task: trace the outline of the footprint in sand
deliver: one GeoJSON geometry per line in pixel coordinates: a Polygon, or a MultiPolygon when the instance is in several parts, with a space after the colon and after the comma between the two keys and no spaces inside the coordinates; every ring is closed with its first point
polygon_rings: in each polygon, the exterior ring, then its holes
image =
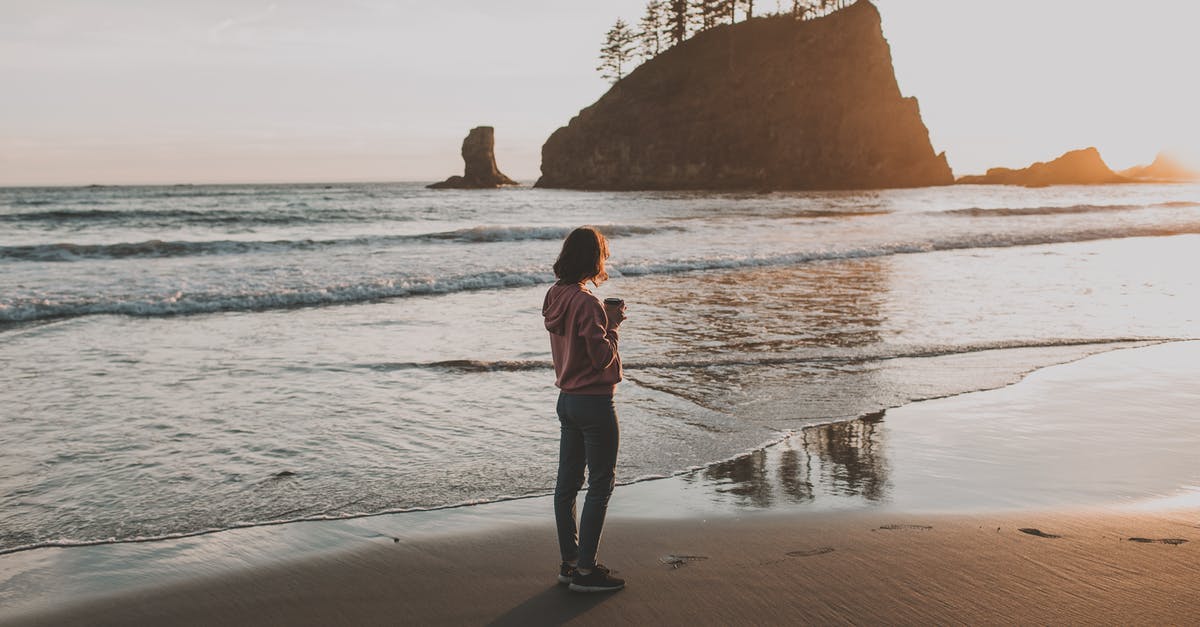
{"type": "Polygon", "coordinates": [[[1019,528],[1018,531],[1031,535],[1044,538],[1061,538],[1062,536],[1056,534],[1048,533],[1036,528],[1019,528]]]}
{"type": "Polygon", "coordinates": [[[784,554],[789,557],[807,557],[831,553],[835,551],[835,549],[831,547],[821,547],[819,548],[790,551],[784,554]]]}
{"type": "Polygon", "coordinates": [[[673,569],[677,569],[685,565],[689,562],[696,561],[701,561],[709,559],[707,556],[697,555],[682,555],[670,554],[659,558],[659,562],[669,566],[673,569]]]}
{"type": "Polygon", "coordinates": [[[1189,541],[1181,538],[1175,538],[1155,539],[1139,537],[1132,537],[1127,539],[1132,542],[1145,543],[1156,543],[1172,545],[1180,545],[1189,541]]]}
{"type": "Polygon", "coordinates": [[[908,524],[889,524],[878,527],[878,530],[931,530],[934,528],[928,525],[908,524]]]}

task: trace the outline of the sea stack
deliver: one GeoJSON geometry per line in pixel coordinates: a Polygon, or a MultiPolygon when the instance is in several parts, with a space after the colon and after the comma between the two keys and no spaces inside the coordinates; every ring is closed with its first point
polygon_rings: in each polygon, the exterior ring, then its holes
{"type": "Polygon", "coordinates": [[[454,175],[444,181],[428,185],[431,189],[481,189],[494,188],[507,185],[517,185],[517,183],[499,171],[494,157],[494,128],[490,126],[481,126],[472,129],[463,142],[461,152],[465,164],[463,176],[454,175]]]}
{"type": "Polygon", "coordinates": [[[641,65],[550,137],[543,145],[540,187],[607,190],[704,189],[785,190],[855,189],[947,185],[954,182],[944,154],[935,154],[915,99],[901,96],[877,7],[864,0],[823,18],[801,22],[790,15],[755,18],[701,32],[641,65]]]}
{"type": "Polygon", "coordinates": [[[1165,153],[1159,153],[1151,165],[1141,166],[1136,166],[1120,172],[1119,174],[1136,180],[1140,182],[1200,182],[1200,171],[1194,170],[1175,157],[1165,153]]]}
{"type": "Polygon", "coordinates": [[[1103,160],[1098,150],[1093,147],[1071,151],[1049,162],[1037,162],[1024,169],[990,168],[985,175],[967,176],[962,177],[956,182],[963,184],[1017,185],[1031,187],[1040,187],[1054,185],[1096,185],[1132,182],[1131,180],[1115,173],[1103,160]]]}

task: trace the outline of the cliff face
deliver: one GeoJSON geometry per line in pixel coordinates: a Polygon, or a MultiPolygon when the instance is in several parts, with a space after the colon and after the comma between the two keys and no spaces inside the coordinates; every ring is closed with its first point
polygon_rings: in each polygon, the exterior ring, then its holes
{"type": "Polygon", "coordinates": [[[542,150],[542,175],[536,186],[584,189],[853,189],[942,185],[954,182],[944,156],[934,153],[915,99],[902,97],[894,75],[889,46],[883,36],[879,12],[865,0],[825,18],[800,23],[788,15],[754,19],[701,33],[640,66],[548,139],[542,150]]]}
{"type": "Polygon", "coordinates": [[[1093,185],[1131,182],[1130,180],[1113,172],[1104,161],[1096,148],[1092,147],[1068,152],[1056,159],[1049,162],[1037,162],[1025,169],[995,168],[989,169],[986,175],[978,176],[965,176],[956,181],[961,184],[985,184],[1018,185],[1033,187],[1056,185],[1093,185]]]}

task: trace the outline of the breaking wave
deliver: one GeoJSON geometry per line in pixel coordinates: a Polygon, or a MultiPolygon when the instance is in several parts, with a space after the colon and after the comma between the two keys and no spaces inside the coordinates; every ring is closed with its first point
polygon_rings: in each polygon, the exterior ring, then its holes
{"type": "MultiPolygon", "coordinates": [[[[401,297],[544,285],[554,280],[550,272],[521,271],[498,271],[447,277],[380,279],[358,283],[327,286],[282,287],[267,291],[185,292],[153,296],[98,295],[93,297],[48,299],[18,298],[0,302],[0,324],[99,314],[139,316],[168,316],[222,312],[257,311],[366,302],[401,297]]],[[[767,256],[727,256],[659,261],[631,261],[609,269],[612,275],[634,276],[731,269],[786,266],[818,261],[882,257],[894,255],[969,249],[1001,248],[1133,237],[1163,236],[1200,233],[1200,223],[1187,223],[1168,228],[1154,227],[1098,229],[1023,235],[985,235],[890,244],[849,250],[809,251],[767,256]]]]}
{"type": "Polygon", "coordinates": [[[1148,205],[1124,204],[1110,205],[1092,205],[1088,204],[1065,206],[1052,206],[1017,208],[969,208],[935,212],[946,215],[976,217],[998,217],[1077,214],[1130,211],[1152,208],[1183,208],[1200,207],[1198,202],[1179,201],[1159,203],[1148,205]]]}
{"type": "MultiPolygon", "coordinates": [[[[1139,337],[1118,337],[1114,338],[1050,338],[1033,341],[1021,340],[983,342],[950,345],[942,344],[920,345],[890,345],[862,346],[838,350],[835,346],[768,354],[756,353],[726,353],[698,358],[647,359],[623,362],[622,369],[631,371],[655,369],[697,369],[736,366],[780,366],[792,364],[834,364],[909,358],[928,358],[996,350],[1032,348],[1050,348],[1171,341],[1177,338],[1139,337]]],[[[378,371],[433,370],[462,374],[494,372],[515,372],[553,369],[552,362],[544,360],[484,360],[462,359],[425,362],[391,362],[363,364],[357,367],[378,371]]]]}
{"type": "MultiPolygon", "coordinates": [[[[430,242],[480,243],[533,240],[560,240],[570,232],[571,227],[500,226],[481,226],[466,229],[410,235],[377,236],[324,240],[303,239],[299,240],[249,241],[239,240],[173,241],[151,240],[139,242],[104,244],[86,244],[62,243],[16,246],[0,246],[0,259],[42,262],[64,262],[97,259],[150,258],[282,252],[352,246],[383,247],[423,241],[430,242]]],[[[616,238],[683,230],[674,226],[604,225],[598,227],[607,237],[616,238]]]]}

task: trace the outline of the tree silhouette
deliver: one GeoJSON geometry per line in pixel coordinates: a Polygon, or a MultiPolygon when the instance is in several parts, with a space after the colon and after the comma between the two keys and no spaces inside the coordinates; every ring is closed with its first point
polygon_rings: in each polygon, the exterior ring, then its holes
{"type": "Polygon", "coordinates": [[[699,31],[705,31],[712,28],[718,24],[720,19],[725,12],[724,5],[728,0],[694,0],[695,14],[699,19],[699,31]]]}
{"type": "Polygon", "coordinates": [[[811,19],[822,15],[821,8],[825,0],[793,0],[793,14],[797,19],[804,20],[811,19]]]}
{"type": "Polygon", "coordinates": [[[828,15],[840,10],[848,7],[854,4],[857,0],[793,0],[792,5],[792,12],[795,17],[802,20],[811,19],[828,15]]]}
{"type": "Polygon", "coordinates": [[[600,58],[600,64],[597,69],[607,81],[615,83],[624,77],[624,68],[631,60],[636,51],[637,35],[622,19],[618,19],[607,33],[605,42],[601,49],[600,58]]]}
{"type": "Polygon", "coordinates": [[[659,54],[665,43],[667,19],[667,4],[661,0],[652,0],[646,4],[646,11],[639,23],[640,32],[638,34],[640,55],[647,60],[659,54]]]}
{"type": "Polygon", "coordinates": [[[701,17],[704,29],[710,28],[726,21],[731,24],[736,22],[736,10],[743,0],[697,0],[697,12],[701,17]]]}
{"type": "Polygon", "coordinates": [[[690,5],[688,0],[669,0],[669,9],[667,13],[666,20],[667,30],[673,45],[677,45],[685,40],[688,34],[691,13],[690,12],[690,5]]]}

